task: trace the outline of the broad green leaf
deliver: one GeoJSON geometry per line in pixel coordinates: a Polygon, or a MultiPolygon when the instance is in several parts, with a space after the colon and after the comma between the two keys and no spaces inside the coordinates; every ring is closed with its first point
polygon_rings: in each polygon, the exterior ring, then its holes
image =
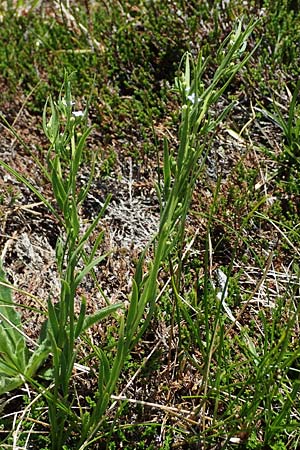
{"type": "Polygon", "coordinates": [[[21,320],[20,316],[17,312],[13,303],[11,293],[11,289],[8,287],[1,261],[0,262],[0,358],[11,365],[14,366],[21,371],[23,371],[25,367],[26,349],[26,342],[24,337],[21,332],[21,320]]]}
{"type": "Polygon", "coordinates": [[[48,338],[41,343],[39,345],[36,349],[32,354],[26,366],[25,373],[26,378],[30,378],[34,376],[40,366],[42,365],[49,355],[51,348],[50,340],[48,338]]]}
{"type": "Polygon", "coordinates": [[[29,351],[26,346],[26,341],[21,329],[21,320],[20,316],[15,309],[11,294],[11,288],[7,286],[4,271],[0,260],[0,315],[1,319],[0,326],[0,395],[10,391],[19,387],[23,384],[27,377],[31,377],[49,354],[49,345],[45,342],[39,346],[29,359],[29,351]]]}
{"type": "Polygon", "coordinates": [[[17,366],[8,359],[4,357],[6,356],[2,354],[0,356],[0,378],[4,377],[5,376],[12,377],[16,376],[19,372],[16,367],[17,366]]]}
{"type": "Polygon", "coordinates": [[[25,379],[20,375],[10,376],[2,376],[0,373],[0,396],[20,387],[24,383],[25,379]]]}

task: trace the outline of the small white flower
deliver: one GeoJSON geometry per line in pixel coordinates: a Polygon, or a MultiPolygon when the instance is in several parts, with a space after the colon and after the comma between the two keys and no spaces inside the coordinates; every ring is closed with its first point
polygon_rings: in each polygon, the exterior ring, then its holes
{"type": "Polygon", "coordinates": [[[72,114],[76,117],[80,117],[84,116],[84,112],[82,111],[73,111],[72,114]]]}
{"type": "Polygon", "coordinates": [[[193,93],[187,96],[187,97],[190,102],[194,104],[196,100],[196,98],[195,93],[193,93]]]}
{"type": "Polygon", "coordinates": [[[72,106],[76,103],[73,101],[67,102],[64,97],[62,100],[62,104],[67,107],[68,106],[72,106]]]}

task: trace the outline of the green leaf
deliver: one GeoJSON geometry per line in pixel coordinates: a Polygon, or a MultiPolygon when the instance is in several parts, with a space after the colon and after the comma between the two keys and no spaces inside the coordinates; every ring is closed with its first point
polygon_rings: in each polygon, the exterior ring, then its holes
{"type": "Polygon", "coordinates": [[[0,259],[0,336],[0,358],[14,367],[22,372],[25,368],[26,352],[26,342],[21,330],[21,319],[15,308],[11,294],[11,289],[7,284],[4,271],[0,259]]]}
{"type": "Polygon", "coordinates": [[[101,310],[91,315],[85,317],[82,326],[81,332],[85,331],[96,323],[102,320],[109,315],[115,312],[115,311],[124,307],[123,303],[119,303],[111,305],[110,305],[101,309],[101,310]]]}
{"type": "Polygon", "coordinates": [[[81,162],[82,156],[82,152],[87,138],[93,129],[93,127],[90,127],[85,130],[76,146],[76,150],[75,152],[73,164],[73,169],[75,175],[77,173],[81,162]]]}
{"type": "Polygon", "coordinates": [[[107,257],[107,254],[105,254],[95,259],[91,262],[77,275],[75,280],[74,282],[74,286],[76,287],[80,284],[82,280],[93,268],[107,257]]]}
{"type": "Polygon", "coordinates": [[[77,197],[77,203],[80,204],[85,200],[87,195],[90,190],[90,188],[95,176],[95,164],[96,158],[94,154],[92,157],[92,161],[91,168],[89,172],[89,177],[87,182],[83,188],[82,186],[77,197]]]}
{"type": "Polygon", "coordinates": [[[27,179],[4,162],[4,161],[0,160],[0,165],[19,181],[22,183],[32,191],[46,207],[47,207],[60,223],[61,223],[61,218],[57,213],[54,207],[48,201],[40,192],[40,191],[33,186],[27,179]]]}
{"type": "Polygon", "coordinates": [[[126,335],[127,339],[128,337],[133,335],[138,324],[136,322],[137,314],[138,310],[138,306],[139,292],[138,287],[135,280],[133,278],[132,292],[131,296],[130,301],[126,323],[126,335]]]}
{"type": "Polygon", "coordinates": [[[100,373],[99,376],[99,380],[98,387],[100,382],[101,384],[102,382],[102,387],[108,383],[110,378],[110,366],[109,361],[106,355],[101,348],[100,350],[99,348],[100,356],[100,362],[101,376],[101,380],[100,377],[100,373]]]}
{"type": "Polygon", "coordinates": [[[187,91],[188,92],[189,92],[190,86],[191,71],[190,68],[190,54],[187,52],[185,55],[185,73],[184,77],[185,83],[185,87],[187,91]]]}
{"type": "Polygon", "coordinates": [[[49,298],[48,300],[48,316],[49,314],[48,322],[51,327],[54,336],[58,336],[59,332],[59,320],[56,309],[51,300],[49,298]]]}
{"type": "Polygon", "coordinates": [[[6,393],[18,388],[24,383],[25,379],[20,375],[16,375],[14,376],[0,376],[0,395],[6,394],[6,393]]]}
{"type": "Polygon", "coordinates": [[[58,156],[56,156],[54,160],[50,162],[52,167],[51,170],[51,179],[53,191],[56,200],[58,204],[60,209],[63,210],[64,204],[66,200],[67,196],[67,193],[63,184],[60,172],[61,172],[61,170],[60,161],[58,156]]]}
{"type": "Polygon", "coordinates": [[[171,182],[171,174],[170,157],[169,153],[168,142],[166,138],[164,140],[164,162],[163,166],[164,184],[164,200],[167,201],[169,194],[171,182]]]}
{"type": "Polygon", "coordinates": [[[81,302],[81,306],[78,320],[76,325],[75,332],[75,339],[79,337],[80,333],[82,332],[82,328],[83,326],[86,313],[86,299],[83,295],[81,302]]]}
{"type": "Polygon", "coordinates": [[[107,387],[107,392],[110,396],[113,391],[120,375],[120,373],[124,363],[124,360],[126,356],[129,343],[125,341],[124,334],[124,321],[121,316],[119,331],[118,343],[117,348],[117,353],[114,359],[113,365],[111,369],[109,381],[107,387]]]}
{"type": "Polygon", "coordinates": [[[45,339],[36,349],[31,356],[26,366],[25,373],[25,377],[28,378],[32,378],[37,371],[40,366],[42,365],[49,355],[50,353],[51,348],[51,344],[49,339],[45,339]]]}
{"type": "Polygon", "coordinates": [[[88,228],[80,240],[79,245],[86,241],[95,229],[100,219],[104,214],[111,199],[111,194],[109,194],[106,199],[105,202],[100,211],[92,223],[88,228]]]}
{"type": "Polygon", "coordinates": [[[46,102],[44,107],[43,114],[43,128],[46,135],[51,143],[52,145],[55,142],[59,133],[59,122],[57,110],[51,97],[49,97],[46,102]],[[47,123],[47,118],[46,116],[48,104],[48,103],[50,99],[51,115],[49,120],[47,123]]]}
{"type": "Polygon", "coordinates": [[[0,259],[0,315],[1,319],[0,326],[0,395],[4,393],[8,392],[21,386],[27,378],[31,378],[39,367],[49,354],[50,348],[50,343],[44,340],[32,354],[30,358],[26,344],[26,340],[21,329],[21,320],[20,316],[15,309],[11,294],[11,289],[7,284],[4,271],[0,259]]]}
{"type": "Polygon", "coordinates": [[[5,358],[6,355],[5,354],[1,354],[0,361],[0,378],[7,376],[10,377],[15,377],[19,372],[14,363],[9,360],[10,359],[5,358]]]}

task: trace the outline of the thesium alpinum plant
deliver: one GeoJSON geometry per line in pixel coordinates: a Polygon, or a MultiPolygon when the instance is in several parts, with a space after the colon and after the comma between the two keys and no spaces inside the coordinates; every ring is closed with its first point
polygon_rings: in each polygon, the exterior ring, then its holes
{"type": "MultiPolygon", "coordinates": [[[[178,147],[173,148],[165,137],[161,175],[156,186],[160,212],[157,233],[141,254],[137,263],[127,304],[113,303],[105,297],[107,305],[92,315],[87,314],[88,300],[78,292],[88,276],[96,282],[94,269],[109,256],[102,252],[102,233],[91,243],[91,237],[98,229],[99,221],[104,216],[110,200],[109,195],[95,219],[88,224],[82,220],[81,211],[94,179],[96,162],[92,157],[86,186],[80,182],[80,172],[86,169],[85,148],[92,129],[87,124],[89,110],[78,111],[71,91],[73,75],[66,74],[58,98],[49,97],[43,112],[43,129],[49,141],[45,167],[35,159],[46,180],[50,183],[53,199],[49,199],[23,175],[1,160],[1,166],[33,192],[60,224],[61,234],[56,245],[56,264],[60,282],[59,298],[49,296],[39,343],[28,343],[22,328],[21,317],[12,298],[13,290],[0,267],[0,393],[4,394],[24,385],[33,392],[47,410],[47,446],[53,450],[70,449],[115,448],[111,434],[123,431],[117,422],[122,410],[114,400],[129,358],[151,326],[151,321],[163,310],[166,303],[173,302],[170,315],[171,331],[178,334],[179,373],[187,363],[199,374],[196,393],[189,398],[196,401],[195,407],[184,415],[193,431],[186,444],[210,448],[217,443],[227,448],[242,441],[238,432],[243,432],[253,439],[253,446],[257,444],[251,428],[256,424],[265,425],[264,445],[273,445],[287,423],[289,431],[296,431],[295,408],[299,389],[297,364],[300,349],[291,347],[298,322],[299,306],[292,302],[284,329],[278,333],[285,310],[283,301],[275,308],[271,319],[262,313],[253,326],[255,331],[264,329],[258,340],[251,329],[242,326],[243,311],[250,303],[255,292],[248,295],[239,313],[235,317],[229,307],[234,257],[227,268],[218,272],[221,289],[217,290],[211,279],[212,244],[210,234],[218,206],[219,182],[207,211],[202,212],[207,218],[206,250],[203,257],[204,279],[202,286],[190,287],[191,275],[184,265],[186,250],[186,220],[193,213],[191,205],[196,183],[201,176],[206,158],[218,128],[234,108],[235,100],[220,110],[218,103],[233,81],[235,76],[249,61],[256,49],[249,50],[247,44],[257,23],[253,22],[246,26],[240,20],[216,53],[217,66],[207,81],[206,71],[210,61],[201,52],[196,60],[187,52],[182,59],[174,89],[180,100],[180,122],[178,132],[178,147]],[[93,361],[85,361],[85,378],[93,377],[93,393],[82,403],[77,391],[75,374],[83,341],[90,343],[93,361]],[[114,320],[114,341],[102,347],[92,344],[86,332],[98,322],[114,320]],[[164,298],[158,276],[163,269],[170,279],[170,289],[164,298]],[[47,380],[38,376],[38,371],[47,360],[47,380]]],[[[271,267],[272,252],[261,262],[262,276],[255,289],[259,289],[271,267]]],[[[22,438],[22,420],[7,445],[20,448],[22,438]]],[[[244,230],[235,230],[236,241],[247,241],[244,230]]],[[[261,199],[249,214],[249,221],[253,219],[261,199]]],[[[169,433],[187,434],[185,428],[175,429],[169,433]]],[[[4,124],[18,138],[17,133],[3,117],[4,124]]],[[[23,448],[31,448],[28,440],[23,448]]],[[[180,408],[174,412],[180,416],[180,408]]]]}

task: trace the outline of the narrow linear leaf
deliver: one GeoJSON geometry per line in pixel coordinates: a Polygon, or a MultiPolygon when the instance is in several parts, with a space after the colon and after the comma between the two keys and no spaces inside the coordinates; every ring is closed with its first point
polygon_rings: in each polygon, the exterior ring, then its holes
{"type": "Polygon", "coordinates": [[[83,326],[86,313],[86,306],[87,302],[85,297],[83,296],[82,295],[80,311],[78,320],[76,325],[75,332],[75,339],[79,337],[80,333],[82,332],[82,328],[83,326]]]}
{"type": "Polygon", "coordinates": [[[48,299],[48,312],[49,316],[48,320],[54,335],[55,336],[57,336],[59,332],[59,321],[56,312],[55,308],[51,300],[52,299],[48,299]]]}
{"type": "Polygon", "coordinates": [[[38,189],[37,189],[24,177],[4,162],[4,161],[0,160],[0,166],[1,166],[7,170],[11,175],[15,177],[17,181],[19,181],[29,188],[41,201],[51,212],[57,220],[61,223],[61,219],[49,201],[40,193],[38,189]]]}
{"type": "Polygon", "coordinates": [[[139,292],[138,287],[135,280],[133,280],[132,291],[130,302],[126,323],[126,336],[127,338],[132,336],[135,332],[135,320],[137,316],[139,292]]]}
{"type": "Polygon", "coordinates": [[[124,307],[123,303],[118,303],[116,304],[110,305],[105,307],[93,314],[85,317],[82,325],[81,332],[85,331],[96,323],[102,320],[109,315],[115,312],[115,311],[124,307]]]}
{"type": "Polygon", "coordinates": [[[163,166],[164,184],[164,200],[166,201],[168,198],[170,188],[171,180],[171,176],[170,157],[169,152],[168,143],[166,139],[164,139],[164,162],[163,166]]]}
{"type": "Polygon", "coordinates": [[[105,259],[108,255],[108,253],[106,254],[101,256],[95,259],[91,262],[79,273],[75,279],[74,284],[75,287],[77,287],[83,279],[93,268],[94,267],[105,259]]]}

